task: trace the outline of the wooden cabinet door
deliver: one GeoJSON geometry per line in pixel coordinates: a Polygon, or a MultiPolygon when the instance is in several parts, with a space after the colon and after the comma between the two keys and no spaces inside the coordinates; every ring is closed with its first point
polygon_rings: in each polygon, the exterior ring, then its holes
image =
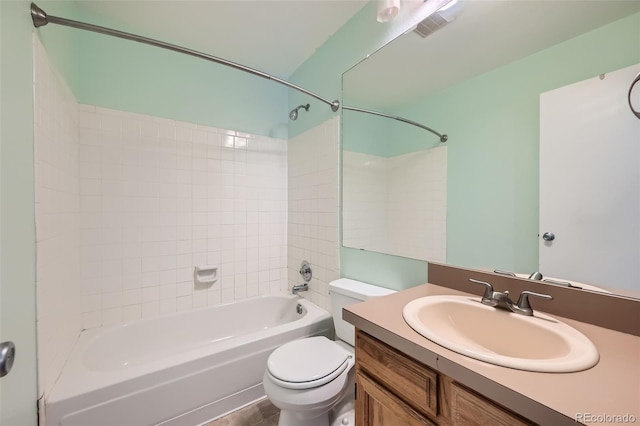
{"type": "Polygon", "coordinates": [[[452,414],[453,424],[457,426],[483,426],[487,425],[496,426],[531,426],[532,424],[516,415],[496,405],[483,397],[455,383],[452,386],[452,414]]]}
{"type": "Polygon", "coordinates": [[[438,414],[438,380],[437,373],[422,364],[374,338],[364,333],[358,331],[356,335],[356,358],[358,365],[358,369],[390,392],[401,397],[401,399],[411,406],[424,416],[434,419],[438,414]]]}
{"type": "Polygon", "coordinates": [[[356,401],[356,426],[437,426],[391,393],[364,374],[357,372],[356,377],[357,394],[356,401]]]}

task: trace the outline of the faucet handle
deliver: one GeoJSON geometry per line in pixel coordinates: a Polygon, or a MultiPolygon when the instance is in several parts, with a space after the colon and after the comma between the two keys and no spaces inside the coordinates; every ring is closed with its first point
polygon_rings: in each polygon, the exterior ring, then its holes
{"type": "Polygon", "coordinates": [[[552,296],[545,294],[528,291],[523,291],[520,295],[516,304],[517,308],[518,308],[522,311],[527,312],[526,315],[532,315],[533,311],[530,305],[529,300],[529,296],[539,297],[540,298],[549,300],[553,300],[552,296]]]}
{"type": "Polygon", "coordinates": [[[469,279],[469,281],[473,283],[478,284],[485,286],[485,290],[483,295],[482,298],[483,303],[492,299],[493,299],[494,290],[492,285],[490,283],[478,280],[473,279],[469,279]]]}
{"type": "Polygon", "coordinates": [[[307,284],[311,279],[312,277],[312,272],[310,264],[309,264],[306,260],[301,263],[301,266],[299,272],[302,277],[307,284]]]}

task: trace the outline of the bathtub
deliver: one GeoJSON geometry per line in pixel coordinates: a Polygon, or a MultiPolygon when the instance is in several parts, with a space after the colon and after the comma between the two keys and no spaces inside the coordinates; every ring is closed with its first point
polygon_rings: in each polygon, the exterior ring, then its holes
{"type": "Polygon", "coordinates": [[[49,426],[138,426],[146,425],[193,426],[206,422],[263,397],[262,379],[267,358],[275,348],[288,341],[312,335],[333,336],[333,322],[329,313],[297,296],[283,294],[252,298],[218,306],[110,327],[82,332],[59,378],[49,395],[45,395],[45,423],[49,426]]]}

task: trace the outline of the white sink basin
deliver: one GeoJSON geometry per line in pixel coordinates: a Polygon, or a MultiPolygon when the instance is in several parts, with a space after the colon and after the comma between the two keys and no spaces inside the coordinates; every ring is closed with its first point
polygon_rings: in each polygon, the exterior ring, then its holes
{"type": "Polygon", "coordinates": [[[462,296],[428,296],[411,301],[403,308],[403,316],[409,326],[428,339],[455,352],[486,362],[516,369],[541,372],[573,372],[588,369],[595,365],[599,359],[598,351],[591,341],[581,333],[568,325],[548,316],[537,312],[532,316],[525,316],[483,305],[477,298],[462,296]]]}

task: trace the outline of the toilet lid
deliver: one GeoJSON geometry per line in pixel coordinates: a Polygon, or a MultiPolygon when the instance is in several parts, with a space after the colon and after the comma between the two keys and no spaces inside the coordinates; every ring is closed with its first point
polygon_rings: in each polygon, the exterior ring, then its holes
{"type": "Polygon", "coordinates": [[[317,336],[293,341],[285,344],[276,349],[268,358],[267,367],[269,373],[281,386],[298,389],[320,386],[332,380],[345,370],[352,355],[346,350],[324,336],[317,336]]]}

